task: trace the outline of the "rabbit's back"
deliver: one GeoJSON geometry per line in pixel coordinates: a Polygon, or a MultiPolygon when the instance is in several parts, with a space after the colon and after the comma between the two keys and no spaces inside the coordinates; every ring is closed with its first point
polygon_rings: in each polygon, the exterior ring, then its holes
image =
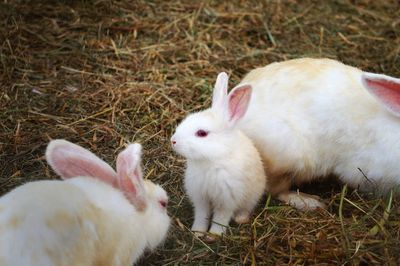
{"type": "Polygon", "coordinates": [[[41,181],[29,183],[20,187],[0,199],[0,259],[1,265],[69,265],[72,257],[79,258],[80,265],[89,265],[94,259],[94,252],[96,240],[93,236],[96,230],[94,221],[99,218],[93,206],[78,188],[60,181],[41,181]]]}
{"type": "Polygon", "coordinates": [[[254,142],[258,148],[272,175],[279,175],[283,173],[296,173],[299,182],[333,173],[345,178],[347,183],[357,186],[366,179],[358,168],[369,174],[375,180],[385,177],[387,182],[395,179],[394,172],[398,170],[389,158],[377,158],[376,151],[390,153],[394,144],[398,143],[398,136],[387,132],[397,132],[400,128],[397,118],[387,112],[363,87],[361,81],[362,71],[334,60],[326,59],[309,59],[305,58],[276,63],[251,71],[241,83],[250,83],[253,87],[253,93],[249,109],[239,126],[254,142]],[[379,167],[380,171],[376,171],[372,167],[379,167]]]}
{"type": "MultiPolygon", "coordinates": [[[[80,188],[67,182],[59,181],[39,181],[26,184],[13,190],[0,199],[0,265],[12,265],[121,265],[130,263],[133,254],[127,254],[124,261],[120,254],[120,245],[123,240],[117,238],[123,236],[121,227],[126,225],[120,216],[121,222],[115,230],[115,219],[110,219],[110,215],[98,208],[80,188]]],[[[133,243],[129,245],[132,249],[133,243]]]]}

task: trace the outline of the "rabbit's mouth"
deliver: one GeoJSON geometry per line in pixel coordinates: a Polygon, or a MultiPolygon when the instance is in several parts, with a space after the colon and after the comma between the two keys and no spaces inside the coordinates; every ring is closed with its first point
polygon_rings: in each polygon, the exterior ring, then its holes
{"type": "Polygon", "coordinates": [[[172,145],[172,149],[178,154],[183,156],[186,157],[188,156],[187,152],[185,152],[185,151],[182,146],[183,145],[181,145],[177,143],[173,143],[172,145]]]}
{"type": "Polygon", "coordinates": [[[181,155],[187,158],[188,157],[188,153],[189,152],[185,151],[185,146],[183,142],[181,141],[178,142],[174,134],[171,138],[171,146],[174,151],[180,155],[181,155]]]}

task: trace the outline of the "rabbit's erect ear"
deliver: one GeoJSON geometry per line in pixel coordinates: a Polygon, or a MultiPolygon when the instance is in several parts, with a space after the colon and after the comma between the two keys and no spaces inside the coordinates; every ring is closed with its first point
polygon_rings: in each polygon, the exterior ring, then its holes
{"type": "Polygon", "coordinates": [[[252,89],[251,85],[247,84],[244,84],[239,86],[235,88],[229,93],[228,98],[228,102],[226,114],[228,123],[230,126],[234,126],[238,120],[240,120],[245,114],[248,108],[251,97],[252,89]]]}
{"type": "Polygon", "coordinates": [[[212,109],[217,110],[223,110],[225,107],[227,99],[228,81],[228,75],[224,72],[222,72],[218,74],[217,79],[215,83],[213,94],[212,103],[212,109]]]}
{"type": "Polygon", "coordinates": [[[362,82],[365,88],[380,102],[391,112],[396,116],[400,116],[400,79],[395,78],[380,74],[367,73],[363,73],[362,78],[362,82]]]}
{"type": "Polygon", "coordinates": [[[111,185],[114,185],[117,179],[116,173],[111,166],[99,158],[91,152],[77,145],[62,139],[58,139],[56,140],[52,140],[48,145],[46,151],[46,159],[48,163],[52,168],[62,179],[66,179],[79,176],[85,176],[97,178],[111,185]]]}
{"type": "Polygon", "coordinates": [[[119,188],[125,195],[128,199],[139,211],[143,211],[147,207],[146,194],[141,168],[141,145],[137,143],[131,144],[123,151],[118,155],[117,162],[117,168],[118,182],[119,188]]]}

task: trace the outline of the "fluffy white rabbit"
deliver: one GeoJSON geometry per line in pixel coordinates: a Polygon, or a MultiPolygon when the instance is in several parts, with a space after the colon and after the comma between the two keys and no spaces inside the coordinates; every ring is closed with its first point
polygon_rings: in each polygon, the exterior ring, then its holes
{"type": "Polygon", "coordinates": [[[324,206],[315,196],[289,191],[291,185],[303,183],[330,174],[335,174],[346,184],[364,191],[375,191],[383,193],[400,183],[400,79],[378,74],[366,73],[361,70],[330,59],[313,59],[305,58],[271,64],[251,71],[240,84],[250,84],[253,88],[251,103],[244,117],[239,121],[238,126],[254,143],[259,151],[266,167],[270,192],[282,200],[300,209],[313,209],[324,206]]]}
{"type": "Polygon", "coordinates": [[[28,265],[46,266],[55,265],[59,266],[82,265],[130,265],[137,260],[146,248],[153,249],[165,238],[170,222],[166,209],[168,197],[166,193],[161,187],[143,179],[140,165],[141,153],[141,144],[131,144],[117,156],[117,173],[111,167],[88,150],[64,140],[52,140],[47,148],[46,158],[50,166],[66,181],[52,180],[31,182],[17,188],[0,198],[0,265],[5,266],[28,265]]]}
{"type": "Polygon", "coordinates": [[[251,86],[245,84],[237,87],[227,94],[228,82],[228,77],[226,73],[220,73],[216,82],[213,95],[212,107],[199,113],[191,114],[185,118],[177,128],[171,139],[173,149],[187,159],[184,183],[187,193],[194,206],[194,222],[192,228],[199,236],[208,231],[213,234],[218,235],[224,233],[232,217],[239,223],[247,222],[252,211],[263,194],[266,186],[266,178],[260,156],[250,139],[237,129],[236,125],[246,112],[252,91],[251,86]],[[211,228],[209,222],[212,216],[211,228]]]}

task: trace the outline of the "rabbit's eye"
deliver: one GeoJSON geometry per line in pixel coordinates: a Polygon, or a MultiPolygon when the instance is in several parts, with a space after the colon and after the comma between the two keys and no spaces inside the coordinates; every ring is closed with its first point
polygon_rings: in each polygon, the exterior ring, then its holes
{"type": "Polygon", "coordinates": [[[208,134],[208,132],[204,130],[201,129],[197,131],[196,134],[197,137],[206,137],[208,134]]]}
{"type": "Polygon", "coordinates": [[[163,208],[166,208],[168,203],[167,202],[166,200],[160,200],[159,203],[163,208]]]}

